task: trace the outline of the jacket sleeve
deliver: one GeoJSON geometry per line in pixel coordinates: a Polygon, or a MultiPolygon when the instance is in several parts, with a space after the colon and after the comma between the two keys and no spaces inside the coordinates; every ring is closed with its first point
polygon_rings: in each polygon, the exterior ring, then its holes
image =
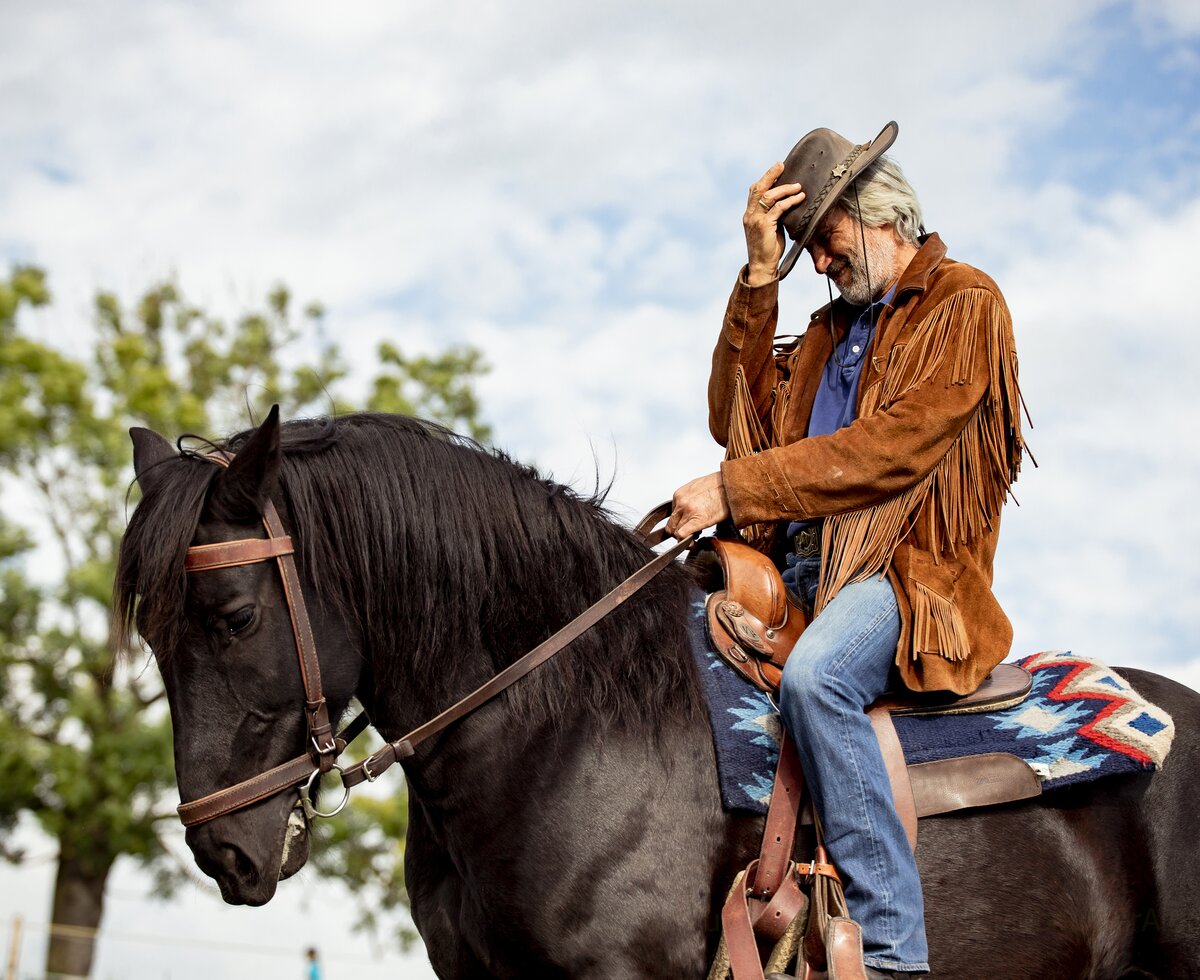
{"type": "Polygon", "coordinates": [[[997,333],[1011,346],[1011,322],[1003,301],[986,289],[967,289],[953,296],[929,316],[928,330],[915,333],[899,366],[900,384],[890,364],[883,375],[868,363],[863,403],[883,404],[831,435],[813,437],[722,464],[722,474],[734,521],[739,526],[768,521],[828,516],[875,505],[916,485],[936,467],[973,417],[994,382],[997,333]],[[880,391],[897,388],[893,398],[880,397],[880,391]],[[918,377],[905,377],[905,365],[918,372],[918,377]],[[970,309],[969,319],[960,313],[970,309]],[[871,385],[883,386],[872,393],[871,385]]]}
{"type": "Polygon", "coordinates": [[[721,446],[727,445],[737,370],[740,366],[745,375],[749,391],[759,419],[764,422],[770,410],[770,397],[777,380],[773,344],[778,317],[778,280],[754,288],[746,284],[744,266],[729,300],[713,356],[708,392],[710,432],[721,446]]]}

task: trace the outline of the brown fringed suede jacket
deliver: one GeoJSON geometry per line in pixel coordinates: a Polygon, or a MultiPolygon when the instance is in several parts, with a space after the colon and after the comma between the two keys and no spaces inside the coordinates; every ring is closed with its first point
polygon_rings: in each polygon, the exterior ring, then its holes
{"type": "Polygon", "coordinates": [[[1016,358],[1009,311],[995,283],[978,269],[949,259],[937,234],[925,237],[876,325],[858,389],[856,421],[831,435],[805,437],[820,377],[835,340],[847,329],[848,306],[840,299],[813,314],[807,332],[795,343],[775,348],[778,282],[750,288],[741,276],[731,296],[714,356],[709,388],[710,428],[730,457],[721,465],[724,483],[736,526],[824,517],[822,580],[815,607],[818,613],[843,585],[886,572],[895,589],[903,622],[896,662],[905,685],[915,690],[970,693],[1009,652],[1013,629],[990,589],[1001,507],[1018,470],[1023,448],[1016,358]]]}

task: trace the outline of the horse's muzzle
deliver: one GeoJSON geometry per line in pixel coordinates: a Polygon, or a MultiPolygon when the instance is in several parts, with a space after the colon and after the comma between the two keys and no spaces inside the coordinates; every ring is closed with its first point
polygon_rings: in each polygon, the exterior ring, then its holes
{"type": "Polygon", "coordinates": [[[279,881],[296,873],[307,860],[309,852],[309,836],[306,822],[298,810],[290,810],[285,818],[276,807],[267,806],[230,815],[188,829],[186,839],[198,866],[217,883],[224,901],[229,904],[263,905],[273,897],[279,881]]]}

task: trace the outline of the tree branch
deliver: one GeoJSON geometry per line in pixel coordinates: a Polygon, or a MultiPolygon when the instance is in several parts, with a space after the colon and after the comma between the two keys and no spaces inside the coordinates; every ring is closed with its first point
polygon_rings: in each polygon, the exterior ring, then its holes
{"type": "Polygon", "coordinates": [[[156,693],[148,697],[144,696],[141,691],[134,682],[131,682],[130,689],[133,696],[141,708],[147,708],[161,701],[165,696],[165,690],[161,689],[156,693]]]}

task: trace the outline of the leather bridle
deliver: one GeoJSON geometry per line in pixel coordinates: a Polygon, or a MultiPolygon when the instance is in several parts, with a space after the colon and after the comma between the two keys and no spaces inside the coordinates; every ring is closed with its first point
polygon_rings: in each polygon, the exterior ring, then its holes
{"type": "MultiPolygon", "coordinates": [[[[351,787],[374,780],[392,765],[413,755],[417,745],[475,710],[547,660],[636,593],[696,539],[692,534],[651,560],[565,626],[455,704],[397,740],[389,742],[357,764],[343,768],[336,762],[342,751],[370,722],[363,711],[335,736],[322,689],[316,647],[295,562],[294,547],[273,504],[268,499],[262,515],[266,536],[188,547],[184,569],[189,573],[228,568],[274,560],[278,565],[292,626],[305,695],[304,708],[308,733],[306,753],[262,773],[177,807],[181,822],[188,828],[231,813],[303,784],[299,803],[309,818],[337,814],[347,802],[351,787]],[[345,793],[337,808],[327,812],[318,811],[311,802],[311,791],[322,775],[334,769],[340,773],[345,793]]],[[[664,529],[651,530],[671,512],[668,503],[647,514],[636,531],[648,546],[659,544],[668,537],[664,529]]],[[[227,468],[234,455],[224,452],[209,454],[208,459],[227,468]]]]}

